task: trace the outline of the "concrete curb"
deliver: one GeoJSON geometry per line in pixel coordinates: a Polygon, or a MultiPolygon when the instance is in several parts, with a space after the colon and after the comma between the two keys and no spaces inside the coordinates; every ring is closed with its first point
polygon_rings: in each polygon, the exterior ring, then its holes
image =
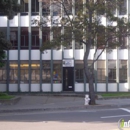
{"type": "Polygon", "coordinates": [[[29,112],[44,111],[42,112],[53,111],[60,111],[64,110],[65,111],[70,110],[68,111],[79,110],[85,110],[100,109],[106,109],[117,108],[126,107],[130,107],[130,104],[126,104],[124,105],[96,105],[82,106],[78,106],[74,107],[76,106],[68,107],[63,107],[65,108],[61,107],[57,108],[51,108],[53,107],[49,108],[48,107],[46,108],[27,108],[19,109],[21,108],[15,109],[6,110],[4,109],[5,110],[0,110],[0,113],[8,113],[19,112],[20,113],[25,112],[23,113],[27,112],[25,113],[29,112]]]}

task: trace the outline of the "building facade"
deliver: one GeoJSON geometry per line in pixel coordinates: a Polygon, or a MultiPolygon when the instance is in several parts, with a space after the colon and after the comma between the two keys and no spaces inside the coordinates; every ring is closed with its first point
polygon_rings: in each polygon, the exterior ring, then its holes
{"type": "MultiPolygon", "coordinates": [[[[38,27],[32,24],[32,20],[42,15],[48,15],[53,14],[53,17],[58,18],[62,12],[59,7],[59,9],[55,9],[55,4],[53,12],[50,12],[50,7],[46,6],[45,1],[35,0],[18,0],[19,3],[23,5],[23,11],[15,16],[12,20],[8,20],[6,16],[0,14],[0,31],[4,32],[8,39],[12,44],[11,50],[7,51],[7,59],[6,66],[0,69],[0,92],[53,92],[62,92],[66,91],[77,92],[87,92],[89,91],[87,78],[86,80],[83,69],[83,59],[85,50],[85,46],[76,44],[73,40],[69,47],[68,45],[66,48],[62,46],[59,50],[53,49],[47,50],[43,53],[40,52],[39,49],[42,44],[48,40],[52,39],[49,29],[51,27],[51,23],[47,25],[44,30],[39,29],[38,27]]],[[[95,75],[95,92],[130,92],[130,51],[127,47],[130,43],[128,38],[124,38],[123,42],[123,46],[119,48],[114,48],[110,54],[105,50],[98,60],[94,65],[95,75]]],[[[130,0],[124,0],[124,5],[123,5],[126,9],[125,11],[120,9],[120,10],[115,12],[115,16],[116,15],[120,17],[125,17],[128,19],[130,11],[130,0]]],[[[89,56],[89,62],[92,62],[94,52],[94,48],[91,48],[89,56]]],[[[73,6],[70,12],[75,13],[73,6]]],[[[106,23],[106,19],[102,18],[104,23],[106,23]]],[[[101,52],[100,48],[97,52],[101,52]]]]}

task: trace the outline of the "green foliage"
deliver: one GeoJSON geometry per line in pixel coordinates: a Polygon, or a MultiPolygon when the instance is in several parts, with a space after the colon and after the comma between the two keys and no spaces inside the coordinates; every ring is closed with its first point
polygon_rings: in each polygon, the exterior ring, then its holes
{"type": "Polygon", "coordinates": [[[7,99],[5,100],[10,99],[14,98],[14,96],[9,95],[6,93],[4,93],[0,92],[0,99],[7,99]]]}
{"type": "MultiPolygon", "coordinates": [[[[18,4],[18,0],[0,0],[0,13],[2,13],[8,17],[8,19],[12,19],[14,16],[16,14],[21,11],[21,6],[22,5],[18,4]]],[[[1,31],[0,33],[0,67],[3,67],[5,65],[5,61],[4,59],[6,58],[6,54],[5,50],[7,50],[11,48],[11,43],[8,41],[7,40],[3,33],[1,31]]]]}
{"type": "Polygon", "coordinates": [[[8,19],[12,19],[16,13],[21,12],[22,7],[20,6],[22,5],[18,4],[18,0],[0,0],[0,12],[8,16],[8,19]]]}
{"type": "Polygon", "coordinates": [[[6,54],[5,50],[7,50],[11,48],[11,43],[8,41],[6,39],[3,33],[1,31],[0,33],[0,67],[3,67],[5,64],[5,60],[4,59],[6,58],[6,54]]]}

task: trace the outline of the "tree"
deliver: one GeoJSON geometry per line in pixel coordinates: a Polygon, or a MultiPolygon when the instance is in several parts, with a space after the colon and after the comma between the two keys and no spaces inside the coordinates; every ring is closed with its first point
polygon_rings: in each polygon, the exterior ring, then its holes
{"type": "MultiPolygon", "coordinates": [[[[9,20],[10,19],[14,19],[13,18],[16,13],[21,11],[21,5],[17,3],[19,2],[16,0],[0,0],[0,13],[1,13],[7,16],[9,20]]],[[[11,43],[7,40],[2,32],[0,32],[0,67],[4,66],[5,61],[3,59],[7,58],[6,57],[5,49],[6,50],[7,50],[11,48],[11,43]]]]}
{"type": "MultiPolygon", "coordinates": [[[[76,2],[73,1],[75,0],[57,0],[55,4],[59,3],[62,5],[62,9],[64,13],[59,16],[61,17],[54,21],[53,16],[49,19],[45,16],[41,17],[40,21],[36,19],[32,21],[34,24],[38,23],[38,26],[43,29],[45,25],[46,27],[47,22],[51,22],[53,26],[49,29],[53,32],[54,35],[57,31],[58,32],[60,26],[62,33],[58,33],[52,40],[45,43],[41,46],[41,51],[44,51],[45,49],[59,47],[60,45],[67,46],[71,43],[72,39],[73,40],[80,45],[80,44],[84,44],[86,49],[83,60],[84,64],[85,75],[89,83],[89,92],[90,100],[91,98],[90,104],[94,105],[97,102],[95,102],[94,81],[94,64],[99,58],[104,51],[109,51],[114,47],[121,47],[123,42],[123,38],[129,36],[130,34],[130,22],[125,19],[124,17],[120,18],[116,15],[114,14],[116,10],[125,12],[126,10],[123,5],[124,5],[125,0],[76,0],[76,2]],[[93,57],[92,63],[90,65],[88,62],[88,57],[92,46],[94,46],[95,50],[93,57]],[[102,22],[102,18],[106,18],[107,23],[106,25],[102,22]],[[75,8],[72,12],[68,9],[75,8]],[[99,48],[101,53],[97,53],[99,48]]],[[[55,3],[52,0],[51,5],[55,3]]],[[[49,8],[51,9],[53,13],[53,7],[49,8]]],[[[58,8],[59,4],[57,4],[58,8]]]]}

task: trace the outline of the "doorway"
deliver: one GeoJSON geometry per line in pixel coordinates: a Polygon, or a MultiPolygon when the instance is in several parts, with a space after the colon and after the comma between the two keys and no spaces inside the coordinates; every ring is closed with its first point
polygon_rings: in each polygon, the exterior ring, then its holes
{"type": "Polygon", "coordinates": [[[63,67],[63,91],[74,91],[74,67],[63,67]]]}

